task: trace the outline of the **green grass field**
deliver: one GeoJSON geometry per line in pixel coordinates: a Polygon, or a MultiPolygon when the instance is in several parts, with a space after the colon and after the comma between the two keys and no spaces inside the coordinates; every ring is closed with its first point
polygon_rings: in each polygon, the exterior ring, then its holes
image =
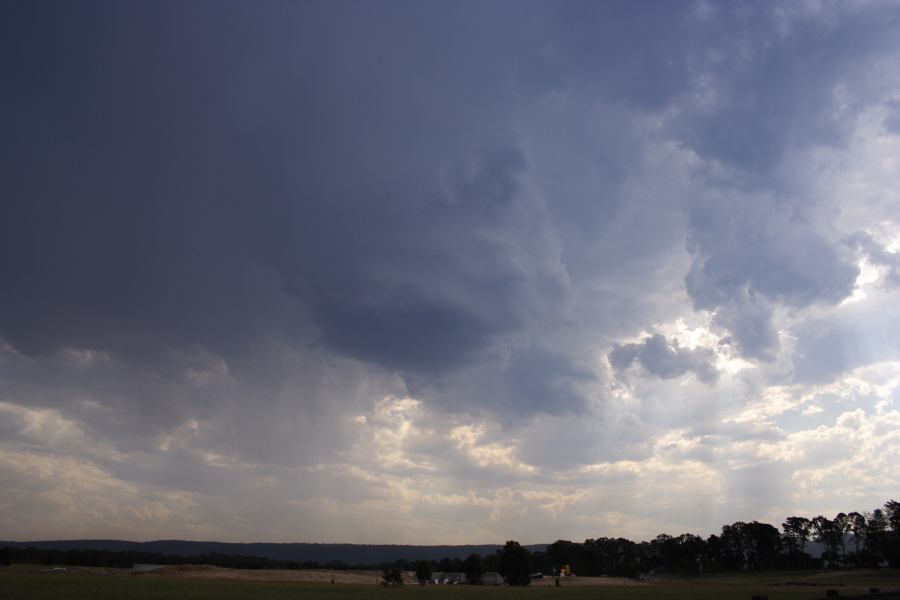
{"type": "Polygon", "coordinates": [[[119,599],[240,600],[272,600],[293,599],[316,600],[450,600],[468,598],[479,600],[533,600],[553,597],[562,600],[672,600],[680,599],[717,600],[749,600],[753,594],[765,594],[772,600],[808,600],[825,597],[825,590],[831,587],[839,589],[842,596],[868,592],[869,587],[878,587],[884,590],[900,588],[900,572],[894,570],[827,573],[815,572],[781,572],[712,576],[692,579],[658,578],[652,586],[632,587],[549,587],[545,584],[523,588],[464,586],[406,586],[395,590],[373,585],[324,584],[236,581],[204,581],[145,576],[50,573],[27,567],[14,567],[0,570],[0,600],[48,600],[52,599],[93,600],[119,599]]]}

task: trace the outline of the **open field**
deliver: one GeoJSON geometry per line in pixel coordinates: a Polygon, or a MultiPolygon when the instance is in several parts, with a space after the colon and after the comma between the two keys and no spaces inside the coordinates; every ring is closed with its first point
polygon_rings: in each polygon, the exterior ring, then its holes
{"type": "MultiPolygon", "coordinates": [[[[335,584],[296,580],[259,581],[236,576],[201,577],[160,573],[138,575],[120,574],[112,570],[77,569],[63,572],[44,571],[34,567],[15,567],[0,570],[0,600],[108,599],[263,600],[297,599],[316,600],[504,600],[512,599],[534,600],[552,595],[563,600],[731,600],[749,600],[753,594],[765,594],[772,600],[810,600],[825,597],[825,589],[839,589],[842,596],[866,593],[870,587],[878,587],[885,591],[900,588],[900,572],[893,570],[830,573],[812,572],[781,572],[714,576],[690,579],[658,578],[646,585],[626,585],[617,580],[596,581],[606,585],[587,585],[588,581],[555,589],[550,579],[526,588],[466,586],[429,586],[407,585],[399,589],[389,589],[375,585],[359,583],[335,584]]],[[[320,572],[319,576],[330,576],[330,572],[320,572]]]]}

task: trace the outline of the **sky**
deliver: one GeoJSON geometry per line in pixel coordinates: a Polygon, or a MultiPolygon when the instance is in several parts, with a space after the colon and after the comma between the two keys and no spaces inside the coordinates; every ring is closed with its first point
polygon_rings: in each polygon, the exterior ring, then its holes
{"type": "Polygon", "coordinates": [[[0,9],[0,536],[18,540],[89,538],[440,544],[524,542],[716,532],[724,523],[871,510],[900,495],[900,124],[900,6],[897,2],[477,1],[6,1],[0,9]]]}

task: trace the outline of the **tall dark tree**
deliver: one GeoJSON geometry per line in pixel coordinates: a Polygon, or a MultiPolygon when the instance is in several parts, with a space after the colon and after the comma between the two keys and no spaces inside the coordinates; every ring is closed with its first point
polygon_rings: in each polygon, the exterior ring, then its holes
{"type": "Polygon", "coordinates": [[[0,566],[11,566],[12,562],[12,554],[10,548],[6,546],[0,548],[0,566]]]}
{"type": "Polygon", "coordinates": [[[454,558],[442,558],[437,562],[436,570],[444,572],[457,572],[461,571],[461,560],[454,558]]]}
{"type": "Polygon", "coordinates": [[[770,524],[754,521],[744,526],[745,545],[750,563],[749,567],[757,570],[773,568],[776,564],[781,550],[781,537],[778,530],[770,524]]]}
{"type": "Polygon", "coordinates": [[[887,523],[887,529],[885,537],[885,557],[893,568],[900,567],[900,503],[894,500],[890,500],[884,504],[884,513],[887,523]]]}
{"type": "Polygon", "coordinates": [[[506,580],[509,585],[516,586],[522,586],[530,584],[531,562],[531,557],[528,550],[515,541],[507,541],[504,547],[498,551],[499,558],[498,567],[498,571],[506,580]]]}
{"type": "Polygon", "coordinates": [[[888,524],[891,530],[894,532],[900,533],[900,502],[893,500],[888,500],[884,506],[884,513],[887,519],[888,524]]]}
{"type": "Polygon", "coordinates": [[[403,574],[401,569],[397,567],[388,567],[383,570],[382,577],[382,585],[392,587],[398,587],[403,585],[403,574]]]}
{"type": "Polygon", "coordinates": [[[724,525],[719,540],[719,550],[723,566],[728,569],[743,570],[747,565],[747,557],[749,553],[747,548],[746,531],[747,524],[743,522],[736,522],[730,525],[724,525]]]}
{"type": "Polygon", "coordinates": [[[829,560],[834,564],[840,561],[840,552],[842,532],[839,526],[834,521],[823,516],[819,515],[812,520],[814,540],[824,546],[827,550],[823,554],[823,558],[829,560]]]}
{"type": "Polygon", "coordinates": [[[782,524],[785,539],[789,549],[792,553],[795,550],[802,554],[805,553],[806,544],[809,541],[812,528],[812,523],[809,518],[792,516],[786,519],[782,524]]]}
{"type": "Polygon", "coordinates": [[[482,584],[483,563],[480,555],[476,554],[471,554],[462,562],[462,570],[466,577],[468,583],[473,584],[482,584]]]}
{"type": "Polygon", "coordinates": [[[431,579],[433,570],[431,561],[425,560],[419,560],[414,563],[415,576],[420,585],[426,585],[431,579]]]}
{"type": "Polygon", "coordinates": [[[865,563],[867,566],[876,567],[883,561],[885,555],[886,535],[888,527],[887,517],[882,509],[879,508],[866,515],[865,537],[866,543],[863,551],[865,558],[865,563]]]}
{"type": "Polygon", "coordinates": [[[660,534],[650,543],[654,553],[658,558],[659,566],[671,572],[675,572],[687,575],[693,575],[699,573],[701,558],[705,544],[703,539],[693,534],[684,534],[674,537],[667,534],[660,534]]]}
{"type": "Polygon", "coordinates": [[[850,525],[850,530],[853,535],[855,551],[855,558],[857,567],[862,567],[862,561],[861,548],[864,543],[866,531],[866,517],[860,513],[854,511],[848,514],[850,525]]]}
{"type": "Polygon", "coordinates": [[[552,560],[546,552],[541,552],[540,550],[532,552],[532,570],[538,572],[549,574],[554,572],[554,565],[552,560]]]}
{"type": "Polygon", "coordinates": [[[584,550],[583,545],[565,540],[558,540],[548,546],[546,551],[552,563],[554,570],[558,573],[563,566],[568,565],[577,573],[584,573],[583,556],[584,550]]]}
{"type": "Polygon", "coordinates": [[[599,571],[593,574],[633,577],[638,576],[639,568],[637,545],[633,542],[623,538],[598,538],[594,543],[594,551],[596,555],[596,563],[599,567],[599,571]]]}
{"type": "Polygon", "coordinates": [[[600,540],[586,539],[582,546],[582,557],[580,570],[575,572],[587,576],[597,576],[603,574],[603,562],[602,549],[598,547],[600,540]]]}
{"type": "Polygon", "coordinates": [[[846,539],[851,530],[851,520],[849,516],[843,512],[839,512],[835,517],[833,521],[839,535],[841,556],[841,563],[844,564],[847,562],[846,558],[847,554],[846,547],[846,539]]]}
{"type": "Polygon", "coordinates": [[[484,572],[499,572],[499,561],[500,557],[499,552],[494,552],[496,553],[489,554],[482,557],[482,564],[484,572]]]}
{"type": "Polygon", "coordinates": [[[700,567],[705,544],[703,539],[697,535],[685,533],[676,537],[674,541],[678,548],[679,564],[679,570],[685,574],[699,574],[700,567]]]}
{"type": "Polygon", "coordinates": [[[641,559],[639,546],[632,541],[624,538],[618,538],[618,565],[617,570],[612,573],[613,575],[634,578],[638,578],[641,572],[646,571],[646,566],[641,559]]]}
{"type": "Polygon", "coordinates": [[[707,539],[704,544],[706,560],[705,570],[709,572],[715,572],[725,567],[724,564],[722,550],[722,542],[720,536],[712,534],[707,539]]]}

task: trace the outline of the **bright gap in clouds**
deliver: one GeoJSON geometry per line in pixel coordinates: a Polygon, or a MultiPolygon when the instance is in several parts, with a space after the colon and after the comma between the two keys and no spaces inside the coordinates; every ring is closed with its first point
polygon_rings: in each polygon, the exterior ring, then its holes
{"type": "Polygon", "coordinates": [[[6,78],[0,172],[0,525],[9,539],[97,538],[448,544],[592,538],[714,532],[725,523],[873,509],[897,490],[900,299],[900,53],[900,11],[890,3],[761,3],[746,7],[699,3],[520,4],[497,1],[478,4],[319,3],[254,5],[226,2],[52,5],[7,2],[0,9],[0,65],[6,78]]]}

